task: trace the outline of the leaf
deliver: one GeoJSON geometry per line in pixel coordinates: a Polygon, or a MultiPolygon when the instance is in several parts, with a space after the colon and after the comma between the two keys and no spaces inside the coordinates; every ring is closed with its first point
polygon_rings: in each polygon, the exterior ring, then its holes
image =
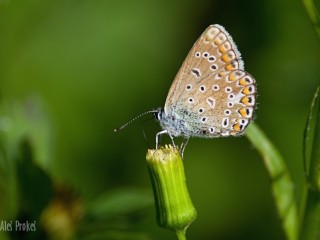
{"type": "Polygon", "coordinates": [[[320,88],[318,87],[315,94],[312,102],[310,111],[305,130],[304,137],[304,143],[303,147],[304,153],[304,161],[305,171],[307,178],[307,183],[304,190],[302,200],[301,208],[302,222],[301,235],[301,239],[305,240],[315,240],[320,238],[320,203],[319,199],[320,189],[320,98],[319,94],[320,92],[320,88]]]}
{"type": "Polygon", "coordinates": [[[272,186],[272,190],[277,208],[280,216],[282,220],[283,228],[287,236],[288,240],[297,240],[299,226],[298,215],[295,197],[294,187],[294,183],[293,183],[284,160],[280,153],[255,123],[251,123],[246,132],[246,136],[250,141],[257,149],[263,158],[265,166],[268,171],[269,175],[271,179],[272,186]]]}
{"type": "Polygon", "coordinates": [[[313,153],[314,138],[316,133],[315,131],[316,129],[315,128],[319,121],[319,107],[320,109],[319,100],[319,94],[320,88],[318,87],[312,101],[310,110],[305,129],[304,133],[303,146],[304,167],[305,172],[306,176],[310,176],[309,175],[311,160],[313,153]]]}

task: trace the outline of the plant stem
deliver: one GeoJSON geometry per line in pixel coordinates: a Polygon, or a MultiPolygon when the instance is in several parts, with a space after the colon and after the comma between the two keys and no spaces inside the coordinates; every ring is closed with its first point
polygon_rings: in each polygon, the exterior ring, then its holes
{"type": "Polygon", "coordinates": [[[186,237],[185,232],[186,234],[185,230],[179,230],[177,231],[176,232],[176,233],[178,240],[186,240],[186,237]]]}
{"type": "Polygon", "coordinates": [[[320,18],[319,9],[318,11],[316,4],[315,6],[314,0],[303,0],[306,10],[312,23],[317,35],[320,41],[320,18]]]}

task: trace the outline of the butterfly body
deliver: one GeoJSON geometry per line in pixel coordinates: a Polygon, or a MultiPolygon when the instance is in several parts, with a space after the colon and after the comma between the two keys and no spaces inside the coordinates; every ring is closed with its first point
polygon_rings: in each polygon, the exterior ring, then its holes
{"type": "Polygon", "coordinates": [[[157,117],[162,128],[162,129],[166,130],[168,134],[174,137],[178,137],[181,136],[187,138],[194,136],[199,135],[198,131],[199,131],[194,124],[197,120],[197,116],[193,113],[187,111],[182,108],[176,108],[175,110],[171,111],[171,113],[170,114],[166,114],[164,110],[162,108],[157,117]]]}

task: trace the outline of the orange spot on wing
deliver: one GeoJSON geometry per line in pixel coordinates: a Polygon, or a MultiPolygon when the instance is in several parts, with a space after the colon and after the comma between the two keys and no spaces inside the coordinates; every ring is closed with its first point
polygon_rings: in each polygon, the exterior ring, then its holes
{"type": "Polygon", "coordinates": [[[232,73],[231,75],[230,73],[229,80],[231,81],[235,81],[236,79],[236,77],[234,73],[232,73]]]}
{"type": "Polygon", "coordinates": [[[239,132],[241,129],[240,124],[234,124],[233,126],[233,130],[239,132]]]}
{"type": "Polygon", "coordinates": [[[248,116],[247,113],[246,108],[241,108],[239,111],[240,115],[243,117],[247,117],[248,116]]]}
{"type": "Polygon", "coordinates": [[[233,60],[232,59],[228,54],[223,54],[222,56],[222,60],[225,62],[229,62],[233,60]]]}
{"type": "Polygon", "coordinates": [[[242,93],[244,93],[246,95],[250,94],[249,88],[251,87],[249,86],[245,87],[242,91],[242,93]]]}
{"type": "Polygon", "coordinates": [[[229,63],[226,67],[225,66],[226,70],[230,71],[235,70],[234,66],[233,66],[230,64],[229,63]]]}
{"type": "Polygon", "coordinates": [[[219,51],[222,53],[226,53],[228,49],[223,46],[225,45],[221,45],[219,48],[219,51]]]}
{"type": "Polygon", "coordinates": [[[239,81],[239,83],[240,85],[245,86],[248,84],[246,80],[243,78],[239,81]]]}

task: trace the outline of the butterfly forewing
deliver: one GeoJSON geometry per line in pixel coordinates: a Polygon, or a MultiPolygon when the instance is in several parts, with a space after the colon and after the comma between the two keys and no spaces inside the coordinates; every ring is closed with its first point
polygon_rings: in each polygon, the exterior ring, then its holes
{"type": "Polygon", "coordinates": [[[166,100],[165,109],[166,114],[170,112],[169,106],[174,106],[179,100],[180,96],[184,93],[184,89],[188,83],[195,84],[200,82],[204,78],[209,75],[215,75],[237,69],[243,69],[243,62],[235,44],[229,34],[222,26],[216,24],[208,27],[195,43],[186,58],[174,80],[171,86],[166,100]]]}
{"type": "Polygon", "coordinates": [[[255,94],[256,92],[255,81],[252,76],[245,72],[242,60],[236,46],[231,37],[223,27],[219,25],[210,25],[196,42],[190,51],[170,88],[164,109],[166,114],[175,114],[183,116],[185,123],[194,136],[215,137],[241,134],[252,118],[255,105],[255,94]]]}

